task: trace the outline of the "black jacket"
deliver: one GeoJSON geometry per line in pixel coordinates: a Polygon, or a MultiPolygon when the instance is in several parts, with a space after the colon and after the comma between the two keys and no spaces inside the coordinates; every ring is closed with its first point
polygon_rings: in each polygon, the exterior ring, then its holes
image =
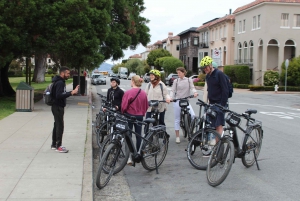
{"type": "Polygon", "coordinates": [[[122,100],[124,93],[124,91],[118,87],[115,89],[112,88],[108,89],[107,94],[107,101],[112,101],[113,106],[118,106],[118,110],[121,111],[121,106],[122,100]]]}
{"type": "Polygon", "coordinates": [[[54,105],[60,106],[61,107],[65,107],[66,105],[66,98],[67,98],[71,96],[71,92],[66,92],[66,87],[65,80],[61,77],[57,75],[52,80],[52,82],[54,82],[52,93],[52,98],[53,96],[55,100],[54,105]]]}

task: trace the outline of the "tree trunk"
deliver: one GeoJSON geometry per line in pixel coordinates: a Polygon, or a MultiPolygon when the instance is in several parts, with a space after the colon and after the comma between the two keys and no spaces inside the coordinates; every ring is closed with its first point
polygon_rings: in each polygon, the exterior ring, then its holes
{"type": "Polygon", "coordinates": [[[4,67],[0,69],[0,97],[3,96],[14,96],[16,92],[14,90],[11,86],[8,78],[8,71],[10,63],[11,62],[7,62],[4,67]]]}
{"type": "Polygon", "coordinates": [[[45,82],[45,76],[46,66],[47,54],[40,53],[36,53],[38,54],[35,54],[35,65],[34,74],[32,80],[32,82],[38,83],[45,82]]]}

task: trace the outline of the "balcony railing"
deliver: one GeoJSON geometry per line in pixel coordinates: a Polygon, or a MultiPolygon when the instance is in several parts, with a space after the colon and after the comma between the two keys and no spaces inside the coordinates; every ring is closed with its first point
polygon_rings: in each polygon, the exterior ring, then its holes
{"type": "Polygon", "coordinates": [[[253,65],[253,59],[237,59],[239,60],[234,60],[234,63],[237,64],[243,64],[251,66],[253,65]]]}
{"type": "Polygon", "coordinates": [[[226,37],[222,37],[221,40],[224,41],[226,40],[226,37]]]}

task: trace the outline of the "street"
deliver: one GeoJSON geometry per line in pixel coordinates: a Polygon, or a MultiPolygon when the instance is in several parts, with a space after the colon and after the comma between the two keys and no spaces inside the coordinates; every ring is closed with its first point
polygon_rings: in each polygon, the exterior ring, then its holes
{"type": "MultiPolygon", "coordinates": [[[[300,194],[298,190],[298,186],[300,178],[299,171],[300,162],[298,158],[300,154],[297,149],[297,143],[300,139],[299,131],[300,107],[299,101],[300,93],[275,94],[274,92],[251,92],[246,90],[234,89],[233,97],[229,99],[230,105],[230,109],[238,113],[241,113],[248,109],[256,109],[259,113],[252,115],[256,119],[262,121],[264,136],[260,154],[258,158],[261,171],[257,169],[256,164],[249,168],[244,167],[240,159],[236,159],[228,176],[224,182],[219,186],[214,188],[208,185],[206,178],[206,171],[196,170],[189,162],[185,151],[188,141],[181,136],[181,144],[175,144],[174,117],[172,103],[168,105],[165,119],[167,127],[167,132],[171,135],[169,145],[168,153],[164,162],[159,168],[159,175],[154,171],[150,172],[145,170],[140,164],[136,164],[136,167],[127,166],[117,175],[112,177],[109,183],[104,189],[100,190],[94,185],[94,192],[95,200],[209,200],[299,200],[300,194]]],[[[99,97],[95,95],[97,92],[106,95],[106,91],[110,86],[110,79],[108,76],[106,85],[98,85],[94,87],[93,92],[94,98],[93,102],[96,108],[93,111],[93,120],[99,109],[99,97]]],[[[130,90],[130,80],[121,80],[120,87],[124,90],[130,90]]],[[[196,99],[191,99],[190,102],[197,116],[200,107],[195,105],[196,99]]],[[[94,170],[97,171],[97,166],[98,160],[94,152],[94,170]]],[[[198,90],[199,96],[198,98],[202,99],[203,91],[198,90]]],[[[148,83],[144,83],[141,89],[145,89],[148,83]]],[[[243,134],[239,132],[239,138],[241,142],[243,134]]],[[[93,145],[95,151],[97,146],[95,142],[93,145]]],[[[241,125],[245,125],[243,121],[241,125]]]]}

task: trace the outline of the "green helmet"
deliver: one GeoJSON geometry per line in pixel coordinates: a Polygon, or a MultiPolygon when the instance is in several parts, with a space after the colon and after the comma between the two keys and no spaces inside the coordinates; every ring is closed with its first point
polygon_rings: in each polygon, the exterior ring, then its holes
{"type": "Polygon", "coordinates": [[[161,77],[161,74],[159,70],[152,70],[148,73],[150,74],[154,74],[153,75],[161,77]]]}
{"type": "Polygon", "coordinates": [[[200,63],[200,67],[205,67],[209,65],[213,62],[213,59],[211,57],[207,56],[205,56],[201,61],[200,63]]]}

